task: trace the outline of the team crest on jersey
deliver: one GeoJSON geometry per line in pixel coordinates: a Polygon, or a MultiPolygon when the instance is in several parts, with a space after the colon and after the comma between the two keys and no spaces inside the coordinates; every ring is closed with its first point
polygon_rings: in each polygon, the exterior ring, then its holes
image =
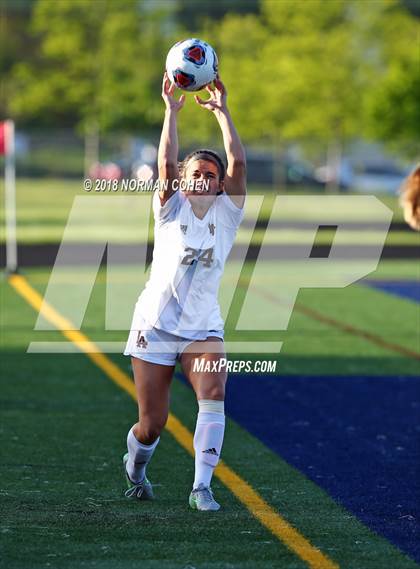
{"type": "Polygon", "coordinates": [[[138,334],[136,342],[137,347],[142,348],[147,348],[148,343],[145,338],[142,332],[143,331],[138,331],[138,334]]]}
{"type": "Polygon", "coordinates": [[[186,234],[187,230],[187,227],[189,226],[185,225],[180,225],[180,228],[183,233],[186,234]]]}
{"type": "Polygon", "coordinates": [[[211,235],[214,236],[215,232],[215,225],[213,223],[209,223],[208,226],[209,230],[211,235]]]}

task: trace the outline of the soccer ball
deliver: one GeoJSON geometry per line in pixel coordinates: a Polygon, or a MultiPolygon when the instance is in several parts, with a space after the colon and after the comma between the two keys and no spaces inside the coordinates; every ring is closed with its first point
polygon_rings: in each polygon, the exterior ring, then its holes
{"type": "Polygon", "coordinates": [[[168,53],[166,61],[166,70],[170,80],[180,89],[188,91],[198,91],[213,81],[216,77],[218,70],[218,59],[214,50],[208,43],[196,38],[191,38],[177,43],[172,47],[168,53]]]}

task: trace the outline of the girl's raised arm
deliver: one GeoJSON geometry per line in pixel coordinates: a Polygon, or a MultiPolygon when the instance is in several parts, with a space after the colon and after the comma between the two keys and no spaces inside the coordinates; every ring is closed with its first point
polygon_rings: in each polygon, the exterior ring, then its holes
{"type": "Polygon", "coordinates": [[[177,188],[173,189],[173,181],[179,178],[178,163],[178,147],[177,120],[177,113],[183,106],[185,99],[185,94],[181,95],[180,99],[177,101],[172,97],[176,86],[169,81],[166,71],[163,78],[162,91],[162,98],[164,99],[166,108],[158,152],[158,163],[159,179],[162,184],[159,193],[160,200],[162,205],[173,195],[177,188]]]}
{"type": "Polygon", "coordinates": [[[238,133],[234,125],[227,106],[227,90],[223,83],[218,76],[214,82],[215,87],[207,86],[206,88],[210,95],[210,99],[206,100],[201,99],[199,96],[195,96],[196,102],[201,106],[213,112],[217,119],[222,132],[225,150],[227,158],[227,168],[224,187],[225,191],[230,197],[237,207],[242,208],[244,204],[246,192],[246,155],[238,133]]]}

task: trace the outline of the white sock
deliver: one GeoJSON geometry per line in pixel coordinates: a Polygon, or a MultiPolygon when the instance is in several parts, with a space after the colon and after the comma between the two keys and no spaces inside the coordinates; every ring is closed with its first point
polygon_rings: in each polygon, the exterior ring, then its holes
{"type": "Polygon", "coordinates": [[[194,437],[195,463],[195,475],[193,488],[197,488],[201,484],[209,488],[214,470],[219,460],[223,442],[225,424],[224,405],[224,401],[206,400],[198,400],[199,409],[194,437]]]}
{"type": "Polygon", "coordinates": [[[146,467],[150,460],[159,442],[160,437],[151,445],[145,445],[138,441],[131,428],[127,437],[127,445],[129,456],[126,466],[127,472],[130,479],[133,483],[138,483],[144,479],[146,472],[146,467]]]}

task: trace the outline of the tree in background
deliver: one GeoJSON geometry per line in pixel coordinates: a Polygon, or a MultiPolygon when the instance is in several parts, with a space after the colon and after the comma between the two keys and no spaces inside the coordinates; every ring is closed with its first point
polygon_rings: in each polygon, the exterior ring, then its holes
{"type": "Polygon", "coordinates": [[[68,126],[75,127],[86,134],[87,162],[96,161],[98,154],[98,133],[111,130],[121,130],[136,132],[157,123],[160,118],[159,92],[166,49],[166,43],[161,41],[165,10],[142,11],[142,4],[136,0],[93,0],[81,2],[38,0],[34,8],[31,26],[33,34],[39,38],[39,51],[32,60],[16,63],[11,82],[13,94],[10,100],[10,110],[13,116],[29,124],[35,119],[38,126],[68,126]]]}
{"type": "MultiPolygon", "coordinates": [[[[375,139],[383,140],[394,150],[403,150],[406,155],[416,157],[419,150],[420,100],[420,27],[418,18],[414,17],[395,0],[389,0],[382,4],[382,11],[372,18],[372,38],[371,42],[376,50],[377,62],[377,74],[374,82],[366,93],[365,102],[365,112],[367,125],[366,134],[375,139]]],[[[416,13],[420,16],[420,10],[416,13]]]]}
{"type": "MultiPolygon", "coordinates": [[[[274,142],[277,147],[296,141],[307,147],[326,145],[332,169],[336,168],[343,142],[366,135],[412,149],[417,141],[418,107],[418,22],[409,0],[383,0],[376,2],[362,2],[354,0],[281,0],[225,0],[210,5],[182,0],[161,3],[148,0],[111,0],[61,1],[36,0],[31,21],[33,54],[12,65],[12,59],[26,50],[9,40],[13,55],[6,60],[8,75],[5,82],[9,101],[8,114],[28,126],[76,126],[85,132],[94,148],[97,132],[121,130],[137,132],[160,127],[162,116],[160,85],[167,51],[175,41],[190,36],[202,37],[214,46],[219,55],[221,75],[228,87],[231,108],[244,140],[250,143],[274,142]]],[[[180,135],[183,142],[212,142],[218,134],[216,120],[197,106],[189,94],[185,107],[180,115],[180,135]]]]}
{"type": "MultiPolygon", "coordinates": [[[[227,14],[220,23],[207,22],[200,34],[213,44],[219,54],[221,74],[230,90],[230,102],[243,137],[248,142],[271,140],[276,143],[297,141],[307,146],[324,144],[326,148],[331,172],[338,171],[342,144],[348,140],[370,134],[385,141],[417,137],[418,107],[415,103],[418,93],[419,76],[415,69],[419,62],[416,18],[397,0],[384,0],[380,2],[362,2],[310,0],[303,2],[291,0],[261,0],[261,14],[247,15],[227,14]]],[[[187,137],[193,135],[211,140],[216,134],[215,122],[205,116],[188,100],[179,122],[187,137]]]]}
{"type": "Polygon", "coordinates": [[[29,61],[33,53],[36,49],[36,41],[29,37],[28,30],[31,12],[34,0],[3,0],[0,4],[0,75],[1,79],[0,102],[0,116],[5,118],[11,115],[8,106],[8,102],[12,96],[12,92],[10,88],[10,77],[16,62],[25,60],[29,61]]]}
{"type": "Polygon", "coordinates": [[[200,0],[199,4],[194,0],[175,0],[174,15],[178,22],[187,30],[199,30],[202,26],[203,18],[215,21],[220,21],[229,13],[234,13],[240,15],[251,13],[259,14],[260,4],[259,0],[200,0]]]}
{"type": "Polygon", "coordinates": [[[16,63],[12,78],[13,96],[10,102],[10,110],[15,117],[30,124],[32,119],[36,117],[36,125],[49,126],[59,124],[66,126],[75,126],[75,122],[89,122],[97,119],[98,52],[103,3],[97,2],[99,9],[91,10],[86,3],[74,3],[69,0],[53,3],[44,0],[40,0],[35,5],[30,26],[31,36],[38,40],[38,49],[31,59],[16,63]]]}
{"type": "MultiPolygon", "coordinates": [[[[329,161],[338,161],[341,142],[360,132],[362,121],[359,111],[361,91],[366,74],[365,67],[355,36],[354,14],[348,2],[341,0],[326,3],[321,0],[304,2],[264,0],[260,16],[248,15],[244,17],[228,14],[220,24],[210,27],[208,31],[220,55],[222,75],[230,89],[231,106],[235,111],[235,119],[240,126],[242,137],[249,142],[265,140],[273,142],[279,147],[283,142],[292,141],[324,143],[330,143],[329,161]]],[[[203,122],[201,126],[201,134],[211,136],[214,126],[203,122]]],[[[187,105],[190,121],[198,122],[198,112],[187,105]]]]}

